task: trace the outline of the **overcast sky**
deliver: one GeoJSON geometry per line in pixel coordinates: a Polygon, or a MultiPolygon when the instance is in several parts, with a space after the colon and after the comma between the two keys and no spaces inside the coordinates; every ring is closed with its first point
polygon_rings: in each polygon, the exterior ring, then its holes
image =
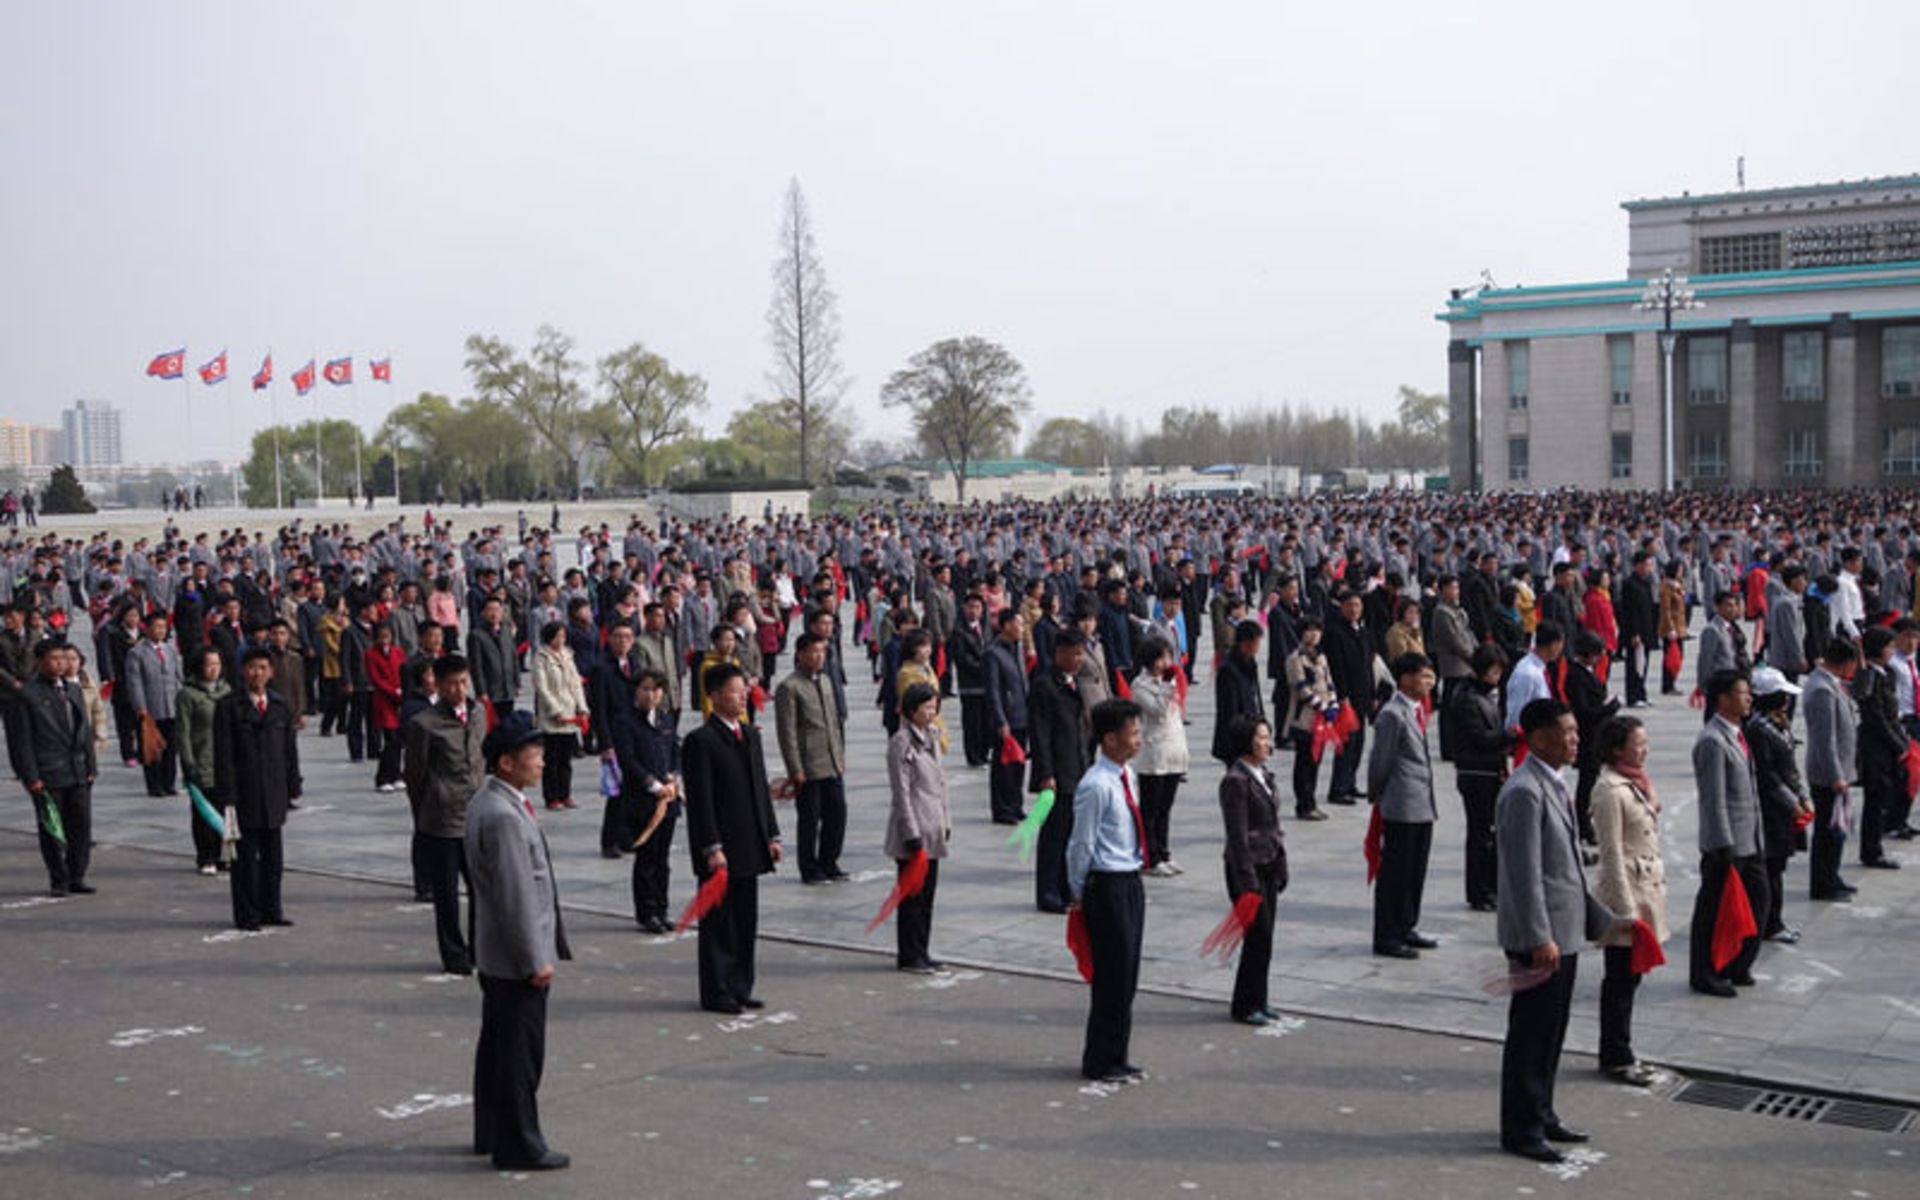
{"type": "MultiPolygon", "coordinates": [[[[849,406],[862,433],[902,429],[876,400],[886,376],[934,339],[972,333],[1001,341],[1028,367],[1038,420],[1107,408],[1153,424],[1169,404],[1306,403],[1390,414],[1397,384],[1444,388],[1445,332],[1431,314],[1487,267],[1501,284],[1616,278],[1625,273],[1625,197],[1730,189],[1741,153],[1750,188],[1920,171],[1911,93],[1920,4],[1291,4],[782,2],[778,3],[97,3],[9,4],[0,18],[0,414],[48,424],[78,396],[124,407],[130,461],[185,456],[184,385],[143,378],[150,356],[185,343],[192,363],[229,349],[239,436],[228,435],[226,394],[194,384],[195,451],[225,457],[268,413],[244,382],[270,345],[282,380],[309,355],[393,355],[394,385],[359,384],[359,417],[370,432],[394,401],[428,390],[466,395],[462,340],[484,330],[524,347],[543,321],[571,332],[588,359],[638,339],[711,383],[710,428],[763,392],[768,272],[786,180],[801,179],[843,320],[849,406]]],[[[350,410],[350,392],[322,387],[316,400],[279,389],[281,419],[350,410]]]]}

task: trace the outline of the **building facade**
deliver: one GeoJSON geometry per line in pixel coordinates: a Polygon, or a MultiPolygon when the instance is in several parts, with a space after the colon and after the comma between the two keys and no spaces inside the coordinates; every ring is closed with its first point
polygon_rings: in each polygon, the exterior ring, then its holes
{"type": "Polygon", "coordinates": [[[1674,484],[1690,488],[1920,486],[1920,175],[1837,184],[1630,201],[1627,278],[1539,287],[1488,288],[1454,294],[1438,317],[1449,328],[1450,478],[1453,488],[1661,487],[1665,462],[1663,314],[1639,307],[1649,281],[1669,270],[1688,279],[1700,307],[1673,312],[1672,443],[1674,484]]]}
{"type": "Polygon", "coordinates": [[[109,404],[99,401],[77,400],[72,409],[62,412],[62,443],[66,462],[76,467],[118,466],[122,464],[121,414],[109,404]]]}

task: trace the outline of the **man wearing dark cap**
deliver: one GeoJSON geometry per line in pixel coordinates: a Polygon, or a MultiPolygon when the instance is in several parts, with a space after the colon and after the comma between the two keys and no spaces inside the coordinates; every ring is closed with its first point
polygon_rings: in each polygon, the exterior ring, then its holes
{"type": "Polygon", "coordinates": [[[569,1158],[548,1148],[539,1126],[536,1093],[543,1069],[547,1003],[557,961],[570,959],[549,849],[525,789],[539,783],[544,767],[543,738],[529,714],[518,710],[504,715],[482,743],[489,776],[467,806],[463,848],[472,886],[474,949],[483,995],[482,1026],[475,1056],[474,1107],[474,1153],[490,1155],[496,1168],[519,1171],[565,1168],[569,1158]]]}
{"type": "Polygon", "coordinates": [[[84,881],[90,857],[91,787],[97,771],[92,732],[78,686],[64,678],[71,649],[63,640],[43,639],[34,646],[37,674],[16,692],[8,717],[8,743],[12,768],[29,793],[36,814],[41,852],[49,873],[50,895],[91,894],[96,890],[84,881]]]}

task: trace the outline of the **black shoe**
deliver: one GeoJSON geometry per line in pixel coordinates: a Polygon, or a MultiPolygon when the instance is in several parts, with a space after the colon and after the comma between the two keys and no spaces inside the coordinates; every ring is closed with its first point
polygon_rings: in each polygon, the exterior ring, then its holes
{"type": "Polygon", "coordinates": [[[1729,977],[1729,982],[1738,987],[1750,987],[1755,986],[1757,981],[1751,973],[1745,973],[1740,975],[1729,977]]]}
{"type": "Polygon", "coordinates": [[[1860,889],[1856,886],[1842,881],[1837,884],[1838,890],[1849,895],[1856,894],[1860,889]]]}
{"type": "Polygon", "coordinates": [[[1544,1164],[1558,1164],[1565,1161],[1564,1155],[1543,1139],[1520,1142],[1510,1142],[1502,1140],[1502,1149],[1508,1153],[1544,1164]]]}
{"type": "Polygon", "coordinates": [[[237,922],[235,927],[240,930],[246,932],[259,932],[262,926],[256,922],[249,922],[241,923],[237,922]]]}
{"type": "Polygon", "coordinates": [[[49,896],[55,898],[66,898],[69,894],[69,890],[66,886],[58,885],[50,885],[48,892],[49,896]]]}
{"type": "Polygon", "coordinates": [[[1062,915],[1068,912],[1068,907],[1061,905],[1039,904],[1036,906],[1038,911],[1055,915],[1062,915]]]}
{"type": "Polygon", "coordinates": [[[603,846],[601,850],[602,857],[606,859],[615,860],[619,859],[622,855],[620,849],[613,847],[605,847],[603,846]]]}
{"type": "Polygon", "coordinates": [[[1900,869],[1901,864],[1896,860],[1884,856],[1869,860],[1863,860],[1861,865],[1869,869],[1896,870],[1900,869]]]}
{"type": "Polygon", "coordinates": [[[1328,803],[1336,805],[1351,806],[1357,804],[1358,797],[1351,795],[1328,796],[1328,803]]]}
{"type": "Polygon", "coordinates": [[[848,873],[842,871],[836,867],[826,873],[826,879],[830,882],[838,883],[850,881],[851,877],[848,873]]]}
{"type": "Polygon", "coordinates": [[[1547,1125],[1544,1131],[1545,1137],[1549,1142],[1565,1144],[1583,1144],[1591,1141],[1590,1134],[1559,1123],[1547,1125]]]}
{"type": "Polygon", "coordinates": [[[1654,1071],[1645,1064],[1638,1061],[1614,1066],[1604,1066],[1600,1069],[1605,1076],[1616,1081],[1638,1087],[1650,1087],[1655,1081],[1654,1071]]]}
{"type": "Polygon", "coordinates": [[[1406,944],[1416,949],[1424,950],[1437,949],[1439,945],[1438,941],[1415,931],[1406,938],[1406,944]]]}
{"type": "Polygon", "coordinates": [[[1469,903],[1472,911],[1482,913],[1491,913],[1497,911],[1497,904],[1493,901],[1482,900],[1469,903]]]}
{"type": "Polygon", "coordinates": [[[1329,814],[1317,808],[1296,813],[1296,820],[1313,821],[1324,821],[1329,819],[1329,814]]]}
{"type": "Polygon", "coordinates": [[[992,824],[999,826],[1014,826],[1020,824],[1019,819],[1015,818],[999,817],[993,817],[992,824]]]}
{"type": "Polygon", "coordinates": [[[281,927],[291,927],[295,924],[291,919],[282,916],[280,917],[263,919],[261,923],[266,926],[281,927]]]}
{"type": "Polygon", "coordinates": [[[1732,983],[1722,979],[1711,979],[1703,981],[1690,981],[1690,986],[1694,991],[1704,994],[1721,998],[1733,998],[1737,993],[1732,983]]]}
{"type": "Polygon", "coordinates": [[[1410,945],[1375,945],[1372,953],[1377,956],[1401,959],[1416,959],[1420,957],[1419,951],[1410,945]]]}
{"type": "Polygon", "coordinates": [[[824,884],[829,881],[825,876],[816,873],[811,875],[803,875],[800,881],[805,885],[811,886],[824,884]]]}
{"type": "Polygon", "coordinates": [[[91,885],[81,882],[76,881],[69,884],[67,890],[76,895],[91,895],[97,893],[97,888],[91,885]]]}
{"type": "Polygon", "coordinates": [[[705,1011],[727,1015],[740,1015],[743,1010],[739,1003],[731,1000],[724,1000],[710,1003],[703,1003],[701,1007],[705,1011]]]}
{"type": "Polygon", "coordinates": [[[433,903],[433,896],[429,893],[416,893],[414,897],[414,903],[421,904],[429,904],[433,903]]]}
{"type": "Polygon", "coordinates": [[[515,1171],[542,1171],[564,1169],[570,1165],[570,1159],[567,1155],[549,1150],[536,1159],[528,1161],[513,1161],[494,1158],[494,1166],[502,1170],[515,1171]]]}
{"type": "Polygon", "coordinates": [[[1853,899],[1852,891],[1836,891],[1827,893],[1811,893],[1810,898],[1815,901],[1823,901],[1839,903],[1851,903],[1853,899]]]}
{"type": "Polygon", "coordinates": [[[739,1000],[740,1007],[750,1010],[760,1010],[766,1007],[764,1000],[753,997],[747,997],[739,1000]]]}
{"type": "Polygon", "coordinates": [[[462,976],[470,976],[475,972],[472,965],[464,964],[451,965],[443,964],[442,968],[443,974],[462,976]]]}
{"type": "Polygon", "coordinates": [[[927,976],[937,974],[937,970],[931,963],[908,963],[906,964],[897,964],[897,970],[906,973],[927,976]]]}

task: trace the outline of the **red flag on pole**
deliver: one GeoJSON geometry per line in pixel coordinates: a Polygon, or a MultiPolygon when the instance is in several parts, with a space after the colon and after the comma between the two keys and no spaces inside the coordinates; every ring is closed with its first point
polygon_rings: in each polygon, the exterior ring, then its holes
{"type": "Polygon", "coordinates": [[[352,358],[348,356],[327,361],[322,371],[323,378],[331,385],[342,386],[352,382],[352,358]]]}
{"type": "Polygon", "coordinates": [[[168,380],[181,378],[184,372],[185,348],[156,355],[150,362],[146,370],[146,375],[168,380]]]}
{"type": "Polygon", "coordinates": [[[372,380],[380,382],[391,382],[391,363],[390,357],[370,361],[369,367],[372,380]]]}
{"type": "Polygon", "coordinates": [[[273,369],[271,353],[269,352],[264,358],[260,368],[252,377],[251,387],[253,391],[264,390],[269,386],[273,379],[273,369]]]}
{"type": "Polygon", "coordinates": [[[198,373],[204,384],[210,386],[224,381],[227,376],[227,354],[224,349],[221,353],[199,367],[198,373]]]}
{"type": "Polygon", "coordinates": [[[315,384],[316,369],[314,361],[310,360],[307,364],[293,373],[291,378],[298,395],[304,396],[310,392],[315,384]]]}

